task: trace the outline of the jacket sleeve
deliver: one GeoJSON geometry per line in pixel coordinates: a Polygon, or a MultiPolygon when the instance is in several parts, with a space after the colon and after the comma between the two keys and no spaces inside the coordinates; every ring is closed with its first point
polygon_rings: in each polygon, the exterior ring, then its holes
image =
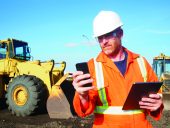
{"type": "MultiPolygon", "coordinates": [[[[154,71],[150,65],[145,58],[145,62],[147,70],[147,74],[148,74],[147,78],[148,80],[146,81],[150,82],[154,82],[159,81],[154,71]]],[[[163,103],[158,110],[154,112],[149,112],[147,113],[155,119],[155,120],[159,120],[161,117],[164,106],[163,103]]],[[[162,89],[160,89],[158,93],[161,94],[162,94],[162,89]]]]}
{"type": "MultiPolygon", "coordinates": [[[[89,98],[88,105],[89,106],[87,110],[84,110],[81,104],[80,97],[79,99],[79,95],[76,91],[73,102],[74,108],[76,112],[78,115],[78,116],[83,117],[84,117],[88,115],[92,114],[96,106],[96,103],[98,95],[98,91],[94,89],[95,90],[90,90],[88,96],[89,94],[89,98]]],[[[91,59],[90,61],[89,59],[88,65],[91,77],[93,80],[93,86],[96,86],[95,75],[94,66],[93,59],[91,59]]]]}
{"type": "Polygon", "coordinates": [[[78,116],[83,117],[87,116],[93,113],[95,106],[96,96],[96,92],[94,91],[89,91],[89,98],[88,105],[89,105],[88,109],[83,111],[83,110],[79,96],[79,95],[76,91],[74,98],[73,103],[75,111],[78,115],[78,116]]]}

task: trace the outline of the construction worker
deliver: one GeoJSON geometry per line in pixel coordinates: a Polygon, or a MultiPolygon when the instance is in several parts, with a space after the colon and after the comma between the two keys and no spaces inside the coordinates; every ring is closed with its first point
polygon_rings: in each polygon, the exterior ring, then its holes
{"type": "Polygon", "coordinates": [[[163,104],[161,94],[151,94],[147,97],[143,97],[139,103],[140,109],[134,110],[122,110],[122,107],[125,101],[133,83],[136,82],[154,82],[158,81],[158,78],[145,58],[128,50],[128,49],[122,46],[122,41],[123,33],[122,26],[123,24],[118,14],[114,12],[110,11],[101,11],[94,19],[93,24],[93,28],[94,36],[97,40],[101,48],[101,51],[97,57],[93,58],[88,61],[89,74],[85,74],[81,71],[76,71],[73,75],[73,85],[76,91],[73,102],[75,110],[80,117],[84,117],[93,113],[94,111],[94,119],[93,128],[153,128],[146,118],[148,114],[156,120],[160,119],[163,108],[163,104]],[[83,86],[88,83],[92,83],[92,86],[88,87],[83,86]],[[140,68],[139,64],[143,63],[144,67],[143,69],[140,68]],[[145,70],[145,75],[144,75],[143,70],[145,70]],[[139,62],[139,57],[141,61],[139,62]]]}

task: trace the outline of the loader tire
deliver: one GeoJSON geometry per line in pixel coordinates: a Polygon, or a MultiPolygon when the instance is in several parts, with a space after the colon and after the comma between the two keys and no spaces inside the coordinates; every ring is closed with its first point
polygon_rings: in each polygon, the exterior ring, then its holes
{"type": "Polygon", "coordinates": [[[12,113],[13,114],[17,116],[22,116],[22,117],[34,114],[40,110],[44,110],[46,107],[46,103],[48,95],[46,86],[45,85],[42,80],[34,76],[24,75],[20,75],[22,76],[18,76],[11,81],[13,82],[10,82],[7,89],[6,98],[7,99],[6,102],[8,106],[8,108],[12,113]]]}

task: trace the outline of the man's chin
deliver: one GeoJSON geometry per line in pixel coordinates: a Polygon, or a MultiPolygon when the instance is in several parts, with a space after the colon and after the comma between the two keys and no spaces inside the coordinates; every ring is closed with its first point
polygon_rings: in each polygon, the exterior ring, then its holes
{"type": "Polygon", "coordinates": [[[108,56],[109,56],[113,53],[112,52],[107,50],[108,51],[104,51],[104,53],[108,56]]]}

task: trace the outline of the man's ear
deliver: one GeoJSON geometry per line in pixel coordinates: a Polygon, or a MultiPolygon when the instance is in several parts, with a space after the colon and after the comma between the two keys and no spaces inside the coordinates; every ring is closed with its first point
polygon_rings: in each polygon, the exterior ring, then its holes
{"type": "Polygon", "coordinates": [[[121,36],[123,36],[123,30],[121,28],[121,36]]]}
{"type": "Polygon", "coordinates": [[[118,37],[121,38],[123,37],[123,30],[121,29],[119,29],[118,33],[118,37]]]}

